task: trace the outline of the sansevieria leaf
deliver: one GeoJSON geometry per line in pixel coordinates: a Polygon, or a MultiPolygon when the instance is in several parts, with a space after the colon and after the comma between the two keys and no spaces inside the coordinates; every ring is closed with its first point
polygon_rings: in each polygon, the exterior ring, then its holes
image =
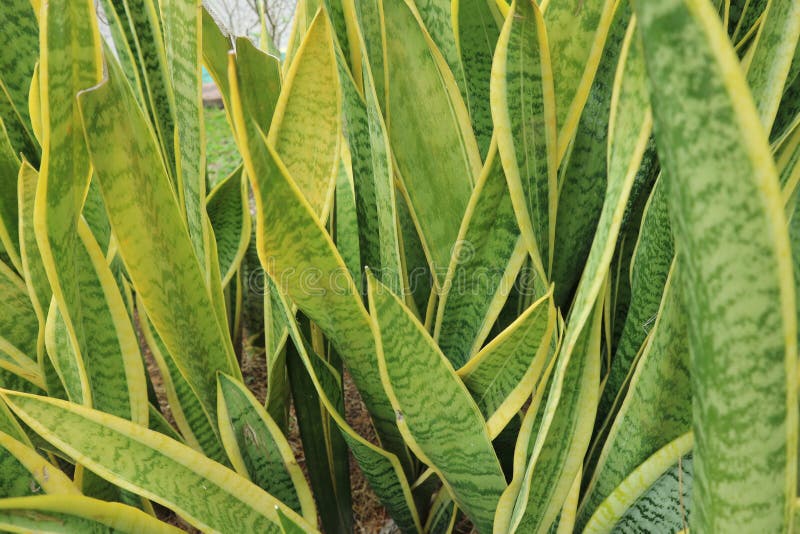
{"type": "Polygon", "coordinates": [[[187,447],[160,434],[116,417],[68,402],[6,391],[1,394],[17,416],[40,435],[94,472],[121,487],[171,508],[197,528],[211,532],[240,532],[244,529],[265,532],[280,532],[276,508],[280,508],[290,520],[310,532],[315,529],[293,511],[244,478],[187,447]],[[100,441],[105,447],[96,447],[100,441]]]}
{"type": "Polygon", "coordinates": [[[644,529],[653,532],[687,530],[689,522],[689,507],[694,508],[691,493],[693,485],[693,476],[686,471],[695,467],[689,455],[695,440],[690,432],[675,439],[657,451],[628,475],[597,510],[583,531],[592,534],[614,532],[638,532],[644,529]]]}
{"type": "Polygon", "coordinates": [[[379,333],[378,357],[381,380],[396,412],[398,426],[414,452],[437,472],[452,493],[456,502],[480,531],[491,530],[495,508],[506,482],[491,443],[487,427],[479,408],[449,363],[419,322],[390,290],[368,274],[368,293],[372,318],[379,333]]]}
{"type": "Polygon", "coordinates": [[[407,0],[383,2],[383,14],[385,21],[385,65],[388,96],[384,111],[390,141],[401,180],[408,197],[411,211],[434,274],[434,282],[442,284],[472,187],[480,171],[480,156],[467,111],[454,78],[440,52],[414,12],[416,8],[407,0]],[[420,113],[414,102],[426,101],[426,113],[420,113]],[[423,131],[425,142],[419,142],[423,131]]]}
{"type": "Polygon", "coordinates": [[[40,72],[40,91],[42,110],[42,141],[43,153],[34,208],[34,230],[46,272],[78,365],[85,370],[87,380],[83,385],[82,402],[137,421],[147,421],[147,405],[137,401],[143,392],[144,376],[135,336],[110,270],[94,238],[79,217],[89,185],[90,167],[85,140],[73,133],[81,126],[75,93],[99,82],[101,71],[100,38],[92,2],[52,2],[44,5],[41,15],[40,45],[42,50],[40,72]]]}
{"type": "Polygon", "coordinates": [[[220,429],[223,443],[235,469],[304,517],[312,525],[316,520],[316,510],[310,490],[288,442],[275,423],[245,386],[227,375],[220,374],[218,378],[218,394],[220,429]]]}
{"type": "Polygon", "coordinates": [[[156,534],[179,534],[181,530],[161,521],[142,511],[124,504],[104,501],[80,495],[50,495],[0,500],[0,528],[10,531],[29,531],[68,534],[74,532],[98,532],[105,531],[134,534],[145,532],[156,534]]]}
{"type": "Polygon", "coordinates": [[[641,26],[655,120],[656,139],[670,195],[670,208],[688,312],[693,396],[693,427],[695,438],[692,530],[705,531],[748,530],[757,531],[780,531],[790,528],[791,510],[795,499],[797,472],[797,346],[795,296],[788,235],[776,172],[765,134],[734,52],[710,3],[694,0],[644,1],[635,2],[641,26]]]}
{"type": "Polygon", "coordinates": [[[338,428],[373,490],[390,513],[393,519],[403,532],[421,532],[420,519],[402,463],[396,455],[380,448],[362,437],[351,428],[338,407],[343,404],[340,374],[317,355],[307,349],[307,343],[302,334],[283,295],[276,292],[273,297],[276,304],[275,311],[281,315],[299,357],[322,405],[338,428]]]}
{"type": "Polygon", "coordinates": [[[214,307],[213,291],[206,282],[205,269],[195,254],[186,223],[182,221],[181,209],[159,154],[155,137],[123,76],[113,60],[108,60],[105,82],[79,96],[82,117],[92,159],[109,216],[110,224],[128,273],[153,325],[188,383],[201,402],[213,427],[216,404],[216,381],[213,372],[220,370],[236,376],[240,373],[229,336],[217,319],[214,307]],[[113,150],[108,149],[113,138],[113,150]]]}
{"type": "Polygon", "coordinates": [[[602,208],[607,178],[607,134],[612,93],[619,56],[631,13],[628,3],[623,2],[615,12],[600,62],[594,76],[594,82],[589,92],[572,141],[560,164],[558,211],[569,216],[558,217],[556,221],[553,267],[551,280],[555,285],[554,300],[559,307],[567,306],[582,273],[583,267],[591,247],[591,243],[602,208]]]}
{"type": "Polygon", "coordinates": [[[300,310],[320,327],[348,367],[372,417],[384,448],[400,457],[403,462],[411,461],[404,444],[397,430],[391,406],[381,386],[373,380],[376,367],[375,344],[366,310],[348,269],[315,211],[263,135],[245,116],[239,91],[235,62],[229,64],[237,134],[255,196],[257,217],[256,233],[258,253],[264,269],[300,310]]]}
{"type": "Polygon", "coordinates": [[[489,434],[494,439],[522,407],[539,380],[551,351],[550,341],[556,324],[556,310],[552,302],[552,291],[533,304],[514,322],[489,343],[463,367],[456,371],[472,394],[486,420],[489,434]]]}
{"type": "MultiPolygon", "coordinates": [[[[18,497],[32,495],[41,492],[60,495],[79,494],[79,490],[66,475],[55,466],[50,463],[35,450],[26,436],[17,436],[24,437],[24,442],[19,440],[5,432],[6,429],[0,429],[0,463],[3,467],[0,471],[0,502],[9,497],[18,497]]],[[[3,405],[3,410],[8,409],[3,405]]]]}
{"type": "Polygon", "coordinates": [[[558,127],[558,161],[561,161],[573,136],[579,120],[600,62],[615,12],[621,2],[617,0],[608,0],[585,2],[570,0],[545,0],[541,4],[550,46],[556,109],[556,120],[558,127]]]}
{"type": "Polygon", "coordinates": [[[594,510],[622,481],[631,472],[651,455],[671,441],[688,432],[691,427],[691,411],[686,409],[691,396],[686,317],[679,285],[675,279],[679,277],[674,268],[667,283],[653,334],[639,359],[624,400],[605,440],[605,444],[582,505],[580,524],[583,525],[594,510]]]}
{"type": "Polygon", "coordinates": [[[492,68],[491,105],[500,156],[511,193],[511,197],[519,226],[538,275],[544,282],[548,279],[552,263],[557,203],[556,118],[552,72],[546,30],[539,7],[531,0],[514,0],[499,38],[492,68]]]}
{"type": "Polygon", "coordinates": [[[440,297],[434,331],[434,335],[441,350],[455,366],[462,367],[480,350],[511,291],[515,280],[527,256],[527,250],[520,235],[508,186],[506,182],[498,152],[496,139],[492,140],[483,170],[467,206],[440,297]]]}
{"type": "Polygon", "coordinates": [[[608,169],[608,188],[597,231],[572,305],[544,415],[514,512],[508,520],[511,528],[540,532],[548,528],[555,519],[573,483],[588,444],[596,412],[599,383],[600,315],[611,262],[629,197],[650,136],[652,122],[648,106],[641,51],[633,37],[635,27],[632,23],[626,38],[615,82],[609,131],[608,169]]]}
{"type": "Polygon", "coordinates": [[[334,50],[334,37],[326,12],[321,9],[314,18],[287,73],[281,94],[276,105],[268,140],[279,155],[316,214],[324,220],[331,208],[339,161],[341,90],[337,80],[336,60],[334,50]]]}
{"type": "Polygon", "coordinates": [[[247,178],[243,175],[243,167],[240,166],[213,188],[206,201],[206,209],[214,232],[223,286],[227,285],[238,268],[243,257],[250,240],[251,224],[251,217],[249,211],[247,178]]]}
{"type": "Polygon", "coordinates": [[[202,16],[200,0],[158,0],[157,4],[161,15],[167,79],[171,84],[174,101],[175,133],[175,159],[178,172],[179,197],[193,247],[205,274],[208,269],[208,231],[203,210],[203,201],[206,195],[204,129],[201,70],[202,46],[202,16]]]}

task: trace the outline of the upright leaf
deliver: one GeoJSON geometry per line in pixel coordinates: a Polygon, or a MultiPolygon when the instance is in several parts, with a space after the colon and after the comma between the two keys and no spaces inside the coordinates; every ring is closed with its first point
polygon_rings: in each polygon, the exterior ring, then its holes
{"type": "Polygon", "coordinates": [[[206,162],[205,147],[203,141],[205,136],[202,103],[202,85],[201,76],[202,46],[201,37],[202,21],[200,0],[157,0],[162,22],[167,74],[173,91],[175,120],[175,158],[179,174],[178,181],[181,187],[178,192],[193,247],[204,273],[208,271],[208,259],[207,242],[209,237],[203,209],[203,202],[206,196],[205,166],[206,162]]]}
{"type": "Polygon", "coordinates": [[[206,282],[204,267],[195,254],[187,226],[183,221],[180,206],[173,192],[152,131],[119,70],[109,60],[105,83],[80,94],[81,113],[93,163],[107,209],[111,226],[128,273],[156,329],[184,377],[202,403],[213,428],[216,399],[216,382],[214,374],[218,369],[237,377],[240,373],[228,334],[214,312],[212,290],[206,282]]]}
{"type": "Polygon", "coordinates": [[[635,3],[641,26],[656,125],[656,138],[670,196],[670,212],[683,278],[688,311],[693,397],[693,427],[695,438],[692,529],[723,531],[731,528],[774,532],[788,528],[795,496],[797,472],[796,312],[789,244],[776,173],[765,135],[735,54],[710,4],[694,0],[645,1],[635,3]]]}
{"type": "Polygon", "coordinates": [[[561,161],[574,134],[600,63],[619,0],[586,1],[580,0],[544,0],[541,7],[548,34],[551,54],[556,111],[556,122],[558,126],[558,161],[561,161]]]}
{"type": "Polygon", "coordinates": [[[458,237],[438,306],[434,335],[442,351],[455,366],[463,366],[480,350],[496,320],[527,255],[514,214],[510,192],[503,173],[496,141],[492,141],[483,170],[470,199],[458,237]]]}
{"type": "Polygon", "coordinates": [[[486,420],[489,434],[494,439],[521,408],[539,382],[548,357],[551,353],[551,340],[556,320],[556,311],[552,301],[552,293],[548,293],[528,308],[516,321],[489,343],[471,360],[457,372],[473,396],[486,420]]]}
{"type": "Polygon", "coordinates": [[[369,325],[368,316],[352,277],[315,211],[263,135],[245,115],[247,104],[239,90],[239,78],[235,62],[230,62],[229,71],[238,140],[254,192],[257,218],[256,234],[259,257],[265,270],[303,313],[319,326],[348,367],[372,417],[384,448],[409,461],[394,421],[393,411],[381,387],[372,378],[376,366],[375,341],[369,325]]]}
{"type": "Polygon", "coordinates": [[[206,208],[214,233],[218,254],[219,265],[222,276],[222,285],[226,286],[238,269],[250,241],[251,221],[249,210],[249,191],[246,178],[243,174],[242,165],[221,181],[211,192],[206,202],[206,208]]]}
{"type": "Polygon", "coordinates": [[[446,62],[417,18],[409,1],[383,2],[383,14],[385,19],[387,100],[384,111],[389,137],[400,178],[408,195],[410,207],[438,287],[442,284],[473,184],[479,173],[480,159],[478,148],[470,126],[468,113],[446,62]],[[419,113],[418,102],[425,102],[425,113],[419,113]]]}
{"type": "Polygon", "coordinates": [[[668,443],[689,431],[691,427],[691,392],[686,319],[679,286],[675,280],[674,267],[667,284],[653,335],[638,362],[627,393],[608,435],[581,509],[580,525],[584,524],[600,503],[638,466],[668,443]]]}
{"type": "Polygon", "coordinates": [[[517,220],[538,276],[545,284],[551,272],[556,220],[557,196],[556,126],[553,81],[546,30],[539,7],[531,0],[516,0],[512,3],[499,39],[492,68],[491,105],[500,156],[508,183],[517,220]]]}
{"type": "Polygon", "coordinates": [[[218,375],[218,402],[222,440],[235,469],[304,517],[312,525],[316,520],[316,511],[310,491],[288,442],[275,423],[260,404],[244,385],[227,375],[218,375]]]}
{"type": "Polygon", "coordinates": [[[411,449],[442,478],[459,506],[480,530],[491,530],[495,508],[506,483],[501,468],[491,444],[489,433],[480,410],[450,364],[421,325],[390,290],[368,274],[370,308],[375,327],[379,331],[378,358],[381,379],[395,411],[398,426],[411,449]]]}
{"type": "Polygon", "coordinates": [[[284,162],[291,175],[319,218],[324,220],[330,212],[339,164],[341,129],[341,99],[334,48],[334,36],[326,13],[321,10],[316,15],[287,73],[281,94],[276,105],[272,124],[269,129],[268,140],[284,162]]]}

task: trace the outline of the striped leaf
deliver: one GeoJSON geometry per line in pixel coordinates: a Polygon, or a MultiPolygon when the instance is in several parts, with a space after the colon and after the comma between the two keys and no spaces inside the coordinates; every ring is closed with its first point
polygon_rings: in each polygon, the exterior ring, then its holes
{"type": "Polygon", "coordinates": [[[165,346],[163,341],[151,325],[151,321],[140,299],[137,295],[137,309],[139,314],[139,325],[150,352],[158,368],[162,384],[174,421],[185,443],[192,448],[221,463],[228,464],[220,438],[217,434],[216,425],[212,423],[201,401],[177,367],[175,360],[165,346]]]}
{"type": "Polygon", "coordinates": [[[48,357],[59,379],[67,398],[73,402],[83,403],[89,389],[85,367],[81,364],[69,335],[65,321],[54,299],[50,303],[45,326],[45,344],[48,357]]]}
{"type": "Polygon", "coordinates": [[[608,187],[596,235],[572,305],[544,415],[515,509],[510,519],[510,526],[527,532],[547,529],[555,519],[577,474],[577,470],[589,444],[589,437],[595,416],[599,378],[599,331],[604,288],[629,196],[647,145],[652,126],[647,99],[641,53],[633,39],[635,25],[630,25],[623,45],[622,58],[615,82],[609,131],[608,187]],[[531,478],[539,470],[535,491],[530,489],[531,478]],[[576,384],[565,388],[565,384],[576,384]]]}
{"type": "Polygon", "coordinates": [[[290,445],[278,427],[254,396],[239,382],[227,375],[219,374],[218,379],[218,397],[221,437],[231,462],[236,470],[295,511],[313,525],[316,520],[316,510],[310,490],[292,452],[290,445]]]}
{"type": "Polygon", "coordinates": [[[304,367],[320,401],[338,428],[369,483],[398,526],[404,532],[421,532],[421,527],[417,509],[402,465],[397,456],[378,447],[362,437],[351,428],[338,407],[343,403],[341,381],[338,372],[314,353],[307,350],[307,344],[302,335],[285,299],[281,293],[275,293],[277,311],[281,313],[298,356],[304,367]]]}
{"type": "Polygon", "coordinates": [[[637,364],[626,395],[606,439],[599,461],[587,490],[587,495],[582,506],[580,523],[585,523],[598,505],[640,464],[662,447],[691,429],[691,392],[687,338],[688,328],[680,294],[680,288],[675,279],[674,267],[671,276],[667,281],[654,332],[637,364]]]}
{"type": "MultiPolygon", "coordinates": [[[[368,63],[373,77],[372,82],[374,86],[379,109],[385,110],[386,96],[386,83],[384,62],[385,30],[385,21],[382,14],[382,0],[363,0],[354,3],[355,10],[352,16],[356,22],[362,38],[360,45],[363,63],[368,63]]],[[[366,69],[362,69],[362,79],[365,75],[366,69]]]]}
{"type": "Polygon", "coordinates": [[[602,208],[607,180],[607,135],[614,78],[624,37],[631,13],[627,2],[622,2],[616,11],[596,73],[571,145],[562,160],[559,178],[560,190],[558,201],[558,212],[569,216],[557,217],[553,255],[553,269],[551,279],[555,286],[554,300],[559,307],[566,308],[577,285],[590,250],[592,240],[602,208]]]}
{"type": "Polygon", "coordinates": [[[118,503],[103,501],[79,495],[41,496],[0,500],[0,528],[11,531],[30,531],[67,534],[73,532],[107,532],[135,534],[139,532],[146,532],[156,534],[176,534],[182,531],[130,506],[118,503]]]}
{"type": "Polygon", "coordinates": [[[75,93],[99,82],[101,65],[99,34],[92,2],[52,2],[45,5],[41,15],[41,57],[40,80],[43,125],[42,134],[43,155],[34,207],[34,229],[45,269],[78,366],[85,372],[87,382],[83,385],[82,402],[138,422],[146,422],[148,405],[140,400],[144,398],[144,371],[135,335],[115,281],[103,253],[85,222],[78,220],[90,181],[90,164],[84,140],[73,133],[81,129],[75,93]]]}
{"type": "Polygon", "coordinates": [[[695,463],[691,460],[687,461],[687,454],[691,453],[694,440],[692,433],[686,433],[660,449],[630,473],[596,511],[583,531],[592,534],[615,532],[667,531],[672,532],[687,528],[688,520],[688,506],[696,504],[689,497],[693,488],[693,476],[689,474],[694,471],[695,463]]]}
{"type": "Polygon", "coordinates": [[[660,158],[668,184],[670,209],[687,301],[692,372],[695,486],[691,529],[708,530],[740,529],[778,531],[788,528],[796,487],[797,467],[796,315],[790,251],[776,171],[760,121],[736,57],[711,6],[701,1],[637,2],[650,83],[660,158]]]}
{"type": "Polygon", "coordinates": [[[468,112],[457,88],[456,81],[438,50],[416,16],[410,2],[404,0],[383,3],[385,31],[385,71],[388,97],[384,110],[388,132],[400,179],[407,195],[412,216],[433,272],[435,282],[441,287],[474,182],[480,171],[480,157],[476,141],[469,122],[468,112]],[[419,113],[418,102],[425,102],[425,113],[419,113]],[[425,143],[420,143],[420,132],[425,132],[425,143]]]}
{"type": "MultiPolygon", "coordinates": [[[[324,11],[319,11],[310,26],[287,73],[281,93],[275,108],[274,116],[267,139],[285,164],[290,174],[318,217],[325,221],[332,207],[334,189],[338,173],[341,131],[341,98],[337,75],[333,33],[327,16],[324,11]]],[[[247,85],[243,83],[239,86],[241,91],[247,85]]]]}
{"type": "Polygon", "coordinates": [[[221,95],[226,112],[230,113],[230,90],[228,84],[227,74],[228,54],[233,48],[231,37],[223,31],[204,5],[202,12],[202,52],[203,64],[213,79],[221,95]]]}
{"type": "Polygon", "coordinates": [[[363,72],[364,98],[359,95],[356,81],[351,77],[344,64],[344,58],[337,54],[338,73],[343,95],[343,115],[347,125],[345,132],[351,155],[354,193],[361,261],[356,275],[360,278],[361,265],[369,266],[383,282],[399,292],[404,286],[397,221],[393,166],[388,138],[369,64],[365,61],[362,67],[363,72]]]}
{"type": "Polygon", "coordinates": [[[517,220],[538,277],[548,281],[552,263],[557,202],[556,124],[553,79],[546,31],[540,10],[531,0],[516,0],[512,3],[499,39],[492,68],[491,105],[500,156],[508,183],[517,220]]]}
{"type": "Polygon", "coordinates": [[[40,371],[37,360],[38,321],[24,282],[11,268],[0,262],[0,366],[16,368],[29,381],[41,383],[40,371]]]}
{"type": "MultiPolygon", "coordinates": [[[[520,434],[514,464],[525,462],[525,457],[529,456],[524,469],[514,473],[522,479],[509,485],[509,490],[503,495],[495,520],[494,532],[546,532],[556,519],[581,467],[581,463],[588,444],[594,417],[599,379],[599,365],[602,300],[599,300],[578,339],[573,340],[567,335],[561,349],[548,391],[547,403],[543,407],[537,434],[532,428],[520,434]]],[[[535,404],[529,408],[531,415],[536,415],[535,404]]]]}
{"type": "Polygon", "coordinates": [[[233,61],[229,66],[238,141],[255,196],[257,220],[256,234],[259,257],[265,270],[298,308],[321,329],[348,367],[372,417],[384,448],[406,461],[410,460],[396,426],[392,409],[381,386],[372,377],[376,368],[375,341],[371,332],[368,316],[352,277],[319,218],[275,152],[257,130],[253,134],[260,137],[249,137],[239,96],[237,75],[233,61]]]}
{"type": "Polygon", "coordinates": [[[614,527],[614,532],[627,533],[639,532],[642,528],[652,531],[671,531],[675,532],[688,531],[692,508],[691,493],[693,485],[693,462],[691,454],[679,458],[678,463],[667,470],[630,506],[614,527]]]}
{"type": "Polygon", "coordinates": [[[175,96],[168,69],[166,53],[163,37],[163,27],[157,0],[112,0],[118,17],[122,23],[130,49],[136,53],[136,66],[139,70],[139,77],[146,104],[146,114],[149,118],[158,140],[165,166],[170,177],[174,193],[178,195],[177,159],[175,133],[176,122],[175,113],[175,96]]]}
{"type": "Polygon", "coordinates": [[[345,164],[344,159],[351,156],[343,143],[343,152],[338,175],[335,193],[335,211],[333,219],[333,234],[334,240],[351,275],[361,291],[362,281],[360,274],[362,264],[359,243],[358,221],[356,211],[356,204],[353,179],[350,165],[345,164]]]}
{"type": "Polygon", "coordinates": [[[614,14],[620,4],[619,0],[607,0],[586,2],[582,0],[544,0],[541,5],[550,46],[556,111],[556,122],[558,126],[558,162],[562,160],[576,129],[594,79],[599,67],[610,28],[614,19],[614,14]]]}
{"type": "Polygon", "coordinates": [[[289,407],[289,386],[286,365],[286,356],[288,331],[278,295],[279,290],[271,276],[261,270],[263,281],[263,313],[261,317],[264,325],[265,349],[267,361],[267,396],[265,404],[269,413],[281,426],[285,430],[287,426],[289,407]]]}
{"type": "Polygon", "coordinates": [[[247,181],[243,173],[243,168],[241,165],[214,187],[206,201],[206,209],[213,229],[216,242],[219,266],[222,277],[222,285],[226,286],[238,269],[250,241],[251,221],[249,210],[249,199],[247,181]]]}
{"type": "Polygon", "coordinates": [[[489,433],[480,410],[450,364],[418,321],[392,292],[368,273],[368,291],[370,308],[375,327],[379,333],[378,360],[381,379],[395,411],[398,426],[406,441],[418,457],[432,468],[446,484],[458,505],[481,531],[491,529],[496,505],[506,483],[491,443],[489,433]]]}
{"type": "Polygon", "coordinates": [[[119,418],[74,404],[54,399],[3,391],[2,396],[18,417],[45,439],[94,472],[124,489],[146,497],[173,510],[195,527],[211,532],[240,532],[244,529],[266,532],[280,532],[276,508],[280,508],[291,521],[312,532],[313,528],[294,512],[249,481],[191,449],[162,435],[119,418]],[[102,440],[104,447],[94,446],[102,440]]]}
{"type": "Polygon", "coordinates": [[[23,277],[27,286],[30,299],[37,317],[42,324],[52,296],[52,290],[49,283],[36,240],[34,230],[34,206],[38,180],[38,172],[28,162],[22,162],[18,176],[18,188],[17,192],[19,221],[19,243],[23,277]]]}
{"type": "Polygon", "coordinates": [[[455,366],[463,366],[480,350],[504,304],[527,255],[514,214],[511,197],[503,172],[497,149],[497,143],[493,141],[483,170],[470,199],[458,237],[438,306],[434,335],[442,351],[455,366]]]}
{"type": "Polygon", "coordinates": [[[457,508],[446,488],[442,488],[438,493],[431,507],[425,526],[425,532],[432,534],[450,534],[453,530],[457,517],[457,508]]]}
{"type": "Polygon", "coordinates": [[[8,136],[7,131],[2,119],[0,119],[0,176],[3,176],[0,180],[0,243],[17,271],[22,271],[18,239],[18,207],[15,177],[16,173],[20,166],[20,161],[17,153],[8,136]]]}
{"type": "Polygon", "coordinates": [[[0,5],[0,42],[8,44],[0,54],[0,123],[3,123],[16,154],[23,153],[25,157],[35,165],[39,163],[40,152],[35,135],[28,104],[29,89],[39,53],[38,44],[39,30],[37,26],[37,7],[27,0],[11,0],[0,5]]]}
{"type": "Polygon", "coordinates": [[[452,2],[448,0],[415,0],[413,4],[409,4],[415,11],[433,42],[448,66],[458,86],[460,94],[466,99],[467,93],[465,75],[461,60],[459,47],[457,43],[456,29],[454,25],[454,12],[452,2]]]}
{"type": "Polygon", "coordinates": [[[466,102],[481,156],[485,160],[490,147],[493,129],[489,95],[492,60],[502,24],[502,19],[494,0],[458,0],[453,3],[455,16],[453,21],[456,31],[455,37],[465,75],[467,96],[466,102]]]}
{"type": "Polygon", "coordinates": [[[0,491],[0,503],[4,502],[6,498],[29,496],[42,492],[61,495],[80,494],[79,490],[65,474],[42,457],[32,446],[26,436],[23,442],[2,431],[0,431],[0,491]]]}
{"type": "Polygon", "coordinates": [[[784,90],[784,86],[790,73],[792,58],[797,48],[800,37],[800,6],[792,2],[769,1],[757,34],[745,61],[747,72],[747,82],[755,100],[761,122],[766,130],[771,130],[784,90]]]}
{"type": "Polygon", "coordinates": [[[195,254],[186,224],[182,222],[181,209],[173,192],[152,131],[124,79],[113,61],[107,61],[108,67],[104,83],[79,95],[82,116],[93,163],[107,209],[112,230],[119,245],[119,252],[136,291],[140,295],[154,326],[180,371],[208,414],[211,425],[215,426],[216,382],[214,373],[219,370],[236,376],[240,374],[229,336],[215,314],[207,311],[215,309],[214,288],[207,285],[203,267],[195,254]],[[158,219],[159,225],[150,224],[158,219]]]}
{"type": "MultiPolygon", "coordinates": [[[[322,402],[313,382],[293,344],[286,344],[286,363],[294,410],[303,446],[303,453],[311,488],[318,497],[318,508],[321,526],[327,532],[350,532],[353,528],[353,507],[347,447],[342,435],[333,429],[330,413],[322,402]]],[[[334,380],[328,384],[328,398],[332,400],[334,410],[340,413],[344,412],[343,384],[341,378],[341,362],[335,356],[327,355],[327,359],[316,355],[317,361],[329,369],[328,373],[334,380]]],[[[307,336],[302,339],[307,352],[326,355],[318,329],[301,315],[302,327],[307,336]]]]}
{"type": "Polygon", "coordinates": [[[623,389],[633,362],[643,345],[647,336],[652,330],[657,317],[660,303],[674,253],[674,246],[669,221],[666,185],[664,179],[658,179],[647,205],[633,256],[630,274],[631,280],[631,302],[603,391],[598,409],[598,416],[603,419],[612,415],[612,407],[618,395],[623,389]]]}
{"type": "MultiPolygon", "coordinates": [[[[236,55],[237,71],[241,79],[239,85],[239,96],[242,101],[250,120],[264,132],[268,131],[275,115],[282,87],[280,72],[280,63],[277,58],[264,53],[256,48],[248,38],[236,38],[236,55]]],[[[227,74],[227,58],[221,74],[226,78],[224,87],[228,87],[227,74]]],[[[226,107],[228,114],[232,107],[226,107]]],[[[226,97],[230,100],[230,94],[226,97]]]]}
{"type": "Polygon", "coordinates": [[[182,186],[178,192],[183,215],[188,224],[189,235],[196,255],[205,273],[208,269],[208,259],[207,242],[209,237],[202,205],[206,196],[204,130],[201,70],[202,47],[201,36],[202,25],[200,0],[157,0],[163,26],[167,78],[171,84],[174,100],[175,134],[175,158],[179,174],[178,183],[182,186]]]}
{"type": "Polygon", "coordinates": [[[456,372],[470,391],[486,420],[489,435],[494,439],[521,408],[539,382],[551,349],[550,343],[556,320],[556,312],[550,292],[530,306],[516,321],[484,347],[475,357],[456,372]]]}

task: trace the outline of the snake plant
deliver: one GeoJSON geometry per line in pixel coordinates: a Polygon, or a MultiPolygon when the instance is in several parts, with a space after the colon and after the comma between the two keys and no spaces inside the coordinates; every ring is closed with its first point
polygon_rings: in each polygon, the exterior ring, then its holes
{"type": "Polygon", "coordinates": [[[350,474],[359,470],[399,531],[445,533],[468,527],[482,533],[651,532],[792,532],[798,512],[798,281],[800,277],[800,218],[796,196],[800,175],[800,2],[772,0],[299,0],[285,54],[264,33],[258,41],[228,35],[196,0],[10,0],[0,4],[0,472],[0,530],[15,532],[175,532],[182,523],[205,532],[347,532],[355,530],[350,474]],[[213,75],[241,164],[216,184],[208,180],[201,68],[213,75]],[[250,372],[253,357],[266,369],[266,377],[250,372]]]}

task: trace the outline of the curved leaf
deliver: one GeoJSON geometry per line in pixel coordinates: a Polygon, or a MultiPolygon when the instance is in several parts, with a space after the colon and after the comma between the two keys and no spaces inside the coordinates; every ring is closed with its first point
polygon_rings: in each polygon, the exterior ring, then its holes
{"type": "Polygon", "coordinates": [[[389,138],[401,181],[408,196],[410,207],[437,284],[441,287],[473,184],[480,171],[480,155],[470,126],[468,113],[449,68],[428,34],[415,15],[412,3],[406,0],[383,3],[383,14],[385,21],[385,68],[388,97],[384,111],[389,138]],[[425,113],[419,113],[418,102],[425,102],[425,113]]]}
{"type": "Polygon", "coordinates": [[[214,288],[206,282],[205,267],[197,258],[178,200],[172,190],[154,134],[114,61],[107,61],[106,79],[101,85],[80,94],[78,99],[93,163],[122,260],[156,330],[188,383],[201,402],[213,427],[216,423],[216,382],[213,373],[219,370],[238,376],[240,372],[229,336],[215,314],[214,288]]]}
{"type": "Polygon", "coordinates": [[[281,508],[287,517],[310,532],[315,530],[294,512],[249,481],[186,446],[157,433],[122,419],[68,402],[7,391],[0,393],[19,418],[48,441],[100,476],[123,488],[171,508],[197,528],[215,532],[240,532],[244,529],[265,532],[279,532],[277,508],[281,508]]]}
{"type": "Polygon", "coordinates": [[[685,527],[685,513],[682,509],[684,496],[688,497],[692,479],[690,477],[685,488],[680,488],[681,480],[672,466],[691,451],[694,441],[693,434],[687,433],[671,442],[656,452],[627,476],[609,497],[598,508],[584,530],[588,534],[610,532],[621,519],[625,518],[620,527],[625,532],[625,523],[636,521],[630,530],[637,531],[642,528],[660,531],[664,528],[663,520],[677,516],[685,527]],[[647,512],[647,521],[637,521],[636,513],[647,512]],[[650,489],[654,489],[655,502],[649,500],[647,494],[650,489]],[[678,498],[673,497],[674,493],[678,493],[678,498]]]}
{"type": "Polygon", "coordinates": [[[527,255],[514,214],[511,197],[503,172],[496,143],[493,139],[483,171],[473,191],[464,216],[440,297],[434,331],[434,336],[441,350],[455,366],[463,366],[479,351],[496,320],[527,255]]]}
{"type": "Polygon", "coordinates": [[[314,18],[288,70],[269,130],[268,141],[279,155],[316,215],[322,220],[326,219],[332,207],[333,193],[338,173],[341,132],[341,99],[334,48],[334,36],[325,12],[321,9],[314,18]]]}
{"type": "Polygon", "coordinates": [[[239,267],[250,240],[251,225],[247,181],[243,174],[243,169],[241,165],[224,179],[211,191],[206,202],[206,208],[214,232],[217,248],[223,287],[227,285],[239,267]]]}
{"type": "Polygon", "coordinates": [[[0,528],[13,531],[18,530],[68,534],[74,532],[106,532],[135,534],[141,532],[157,534],[179,534],[181,530],[159,520],[148,514],[130,506],[113,502],[107,502],[79,495],[40,496],[0,500],[0,528]]]}

